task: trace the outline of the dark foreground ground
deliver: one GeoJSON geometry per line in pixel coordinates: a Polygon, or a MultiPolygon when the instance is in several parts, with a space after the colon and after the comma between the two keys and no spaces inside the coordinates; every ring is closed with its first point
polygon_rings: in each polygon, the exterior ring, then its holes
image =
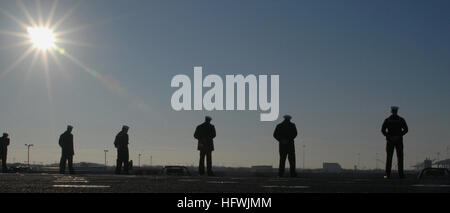
{"type": "Polygon", "coordinates": [[[7,174],[0,174],[0,192],[32,192],[36,193],[59,192],[68,193],[77,192],[124,193],[201,193],[205,192],[258,193],[378,193],[426,193],[430,192],[445,193],[450,192],[450,179],[434,179],[418,180],[415,175],[411,175],[406,179],[400,180],[395,178],[388,180],[383,179],[381,174],[350,175],[318,173],[310,174],[303,174],[298,178],[254,177],[234,177],[230,176],[222,177],[177,176],[139,175],[82,174],[78,175],[66,175],[39,173],[24,174],[11,173],[7,174]]]}

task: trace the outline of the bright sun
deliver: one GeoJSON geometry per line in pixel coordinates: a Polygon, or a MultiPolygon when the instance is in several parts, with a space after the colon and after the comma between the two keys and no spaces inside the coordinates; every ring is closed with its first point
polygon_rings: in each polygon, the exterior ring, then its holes
{"type": "Polygon", "coordinates": [[[55,38],[53,33],[51,29],[44,27],[28,27],[27,30],[29,36],[32,42],[37,49],[43,50],[47,50],[51,48],[55,47],[55,38]]]}

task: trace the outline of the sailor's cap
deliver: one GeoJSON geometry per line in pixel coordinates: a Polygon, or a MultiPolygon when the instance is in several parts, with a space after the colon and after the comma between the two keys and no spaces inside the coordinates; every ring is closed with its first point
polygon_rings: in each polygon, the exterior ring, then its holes
{"type": "Polygon", "coordinates": [[[390,107],[391,109],[392,110],[396,111],[400,108],[398,106],[392,106],[390,107]]]}
{"type": "Polygon", "coordinates": [[[282,117],[289,120],[293,117],[292,116],[285,114],[287,115],[285,115],[282,117]]]}

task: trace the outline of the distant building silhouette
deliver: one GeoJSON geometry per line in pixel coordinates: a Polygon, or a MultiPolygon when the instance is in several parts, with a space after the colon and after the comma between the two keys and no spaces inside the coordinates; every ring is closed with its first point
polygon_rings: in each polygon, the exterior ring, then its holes
{"type": "Polygon", "coordinates": [[[425,159],[423,163],[423,168],[431,168],[432,166],[433,161],[429,159],[425,159]]]}
{"type": "Polygon", "coordinates": [[[8,133],[3,133],[3,135],[0,139],[0,157],[2,161],[1,160],[2,166],[2,172],[5,173],[6,173],[8,169],[7,168],[7,151],[9,144],[10,146],[10,141],[8,133]]]}
{"type": "Polygon", "coordinates": [[[198,144],[197,148],[200,152],[199,169],[199,174],[202,175],[205,173],[205,167],[204,162],[206,156],[207,166],[207,173],[210,177],[214,175],[212,169],[212,151],[214,151],[214,145],[213,140],[216,136],[216,131],[214,126],[210,123],[212,119],[211,117],[207,116],[205,118],[205,122],[197,126],[194,134],[194,138],[198,140],[198,144]]]}
{"type": "Polygon", "coordinates": [[[71,133],[73,128],[73,127],[69,125],[68,124],[67,129],[64,133],[60,135],[59,142],[59,144],[62,150],[60,162],[60,173],[63,174],[65,173],[66,163],[67,161],[68,165],[70,174],[74,174],[73,163],[74,148],[73,143],[73,134],[71,133]]]}
{"type": "Polygon", "coordinates": [[[297,136],[297,129],[294,123],[290,122],[292,116],[286,115],[284,117],[284,121],[277,125],[273,134],[274,138],[278,141],[279,145],[279,153],[280,157],[279,170],[279,174],[278,172],[279,177],[283,177],[285,168],[285,164],[286,158],[288,158],[290,167],[290,173],[291,177],[297,177],[296,170],[296,166],[295,149],[294,140],[297,136]]]}
{"type": "Polygon", "coordinates": [[[273,171],[273,167],[270,165],[255,165],[257,166],[252,166],[251,168],[252,172],[257,173],[272,173],[273,171]]]}
{"type": "Polygon", "coordinates": [[[397,154],[398,170],[400,178],[404,178],[403,163],[403,137],[408,131],[408,127],[404,119],[398,115],[398,107],[392,105],[391,110],[391,116],[390,116],[384,120],[381,130],[382,134],[386,137],[387,142],[386,149],[387,154],[386,167],[386,178],[390,178],[391,174],[392,160],[394,148],[397,154]]]}
{"type": "Polygon", "coordinates": [[[117,174],[121,174],[122,166],[123,164],[123,171],[124,175],[129,173],[129,168],[131,163],[129,161],[129,152],[128,148],[129,140],[128,133],[129,127],[125,125],[124,124],[121,131],[117,134],[115,138],[114,145],[117,149],[117,155],[116,168],[115,173],[117,174]]]}
{"type": "Polygon", "coordinates": [[[334,163],[324,162],[323,165],[323,171],[328,172],[341,172],[342,170],[342,168],[339,163],[334,163]]]}
{"type": "Polygon", "coordinates": [[[450,168],[450,159],[443,159],[445,160],[438,161],[435,163],[438,168],[448,168],[446,169],[450,168]]]}

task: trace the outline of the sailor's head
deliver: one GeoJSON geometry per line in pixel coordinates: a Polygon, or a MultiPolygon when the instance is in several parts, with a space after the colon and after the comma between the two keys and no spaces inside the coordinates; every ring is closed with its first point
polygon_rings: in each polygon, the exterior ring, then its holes
{"type": "Polygon", "coordinates": [[[74,126],[68,125],[67,127],[67,131],[70,132],[72,131],[73,127],[74,126]]]}
{"type": "Polygon", "coordinates": [[[122,131],[127,132],[129,130],[129,126],[125,125],[123,125],[122,130],[122,131]]]}
{"type": "Polygon", "coordinates": [[[392,106],[390,107],[391,113],[396,115],[398,113],[399,107],[397,106],[392,106]]]}
{"type": "Polygon", "coordinates": [[[205,116],[205,122],[210,123],[212,119],[210,116],[205,116]]]}
{"type": "Polygon", "coordinates": [[[292,117],[291,116],[286,114],[286,115],[283,116],[283,117],[286,121],[290,121],[292,117]]]}
{"type": "Polygon", "coordinates": [[[3,137],[8,137],[9,136],[8,133],[4,132],[6,133],[3,133],[3,137]]]}

